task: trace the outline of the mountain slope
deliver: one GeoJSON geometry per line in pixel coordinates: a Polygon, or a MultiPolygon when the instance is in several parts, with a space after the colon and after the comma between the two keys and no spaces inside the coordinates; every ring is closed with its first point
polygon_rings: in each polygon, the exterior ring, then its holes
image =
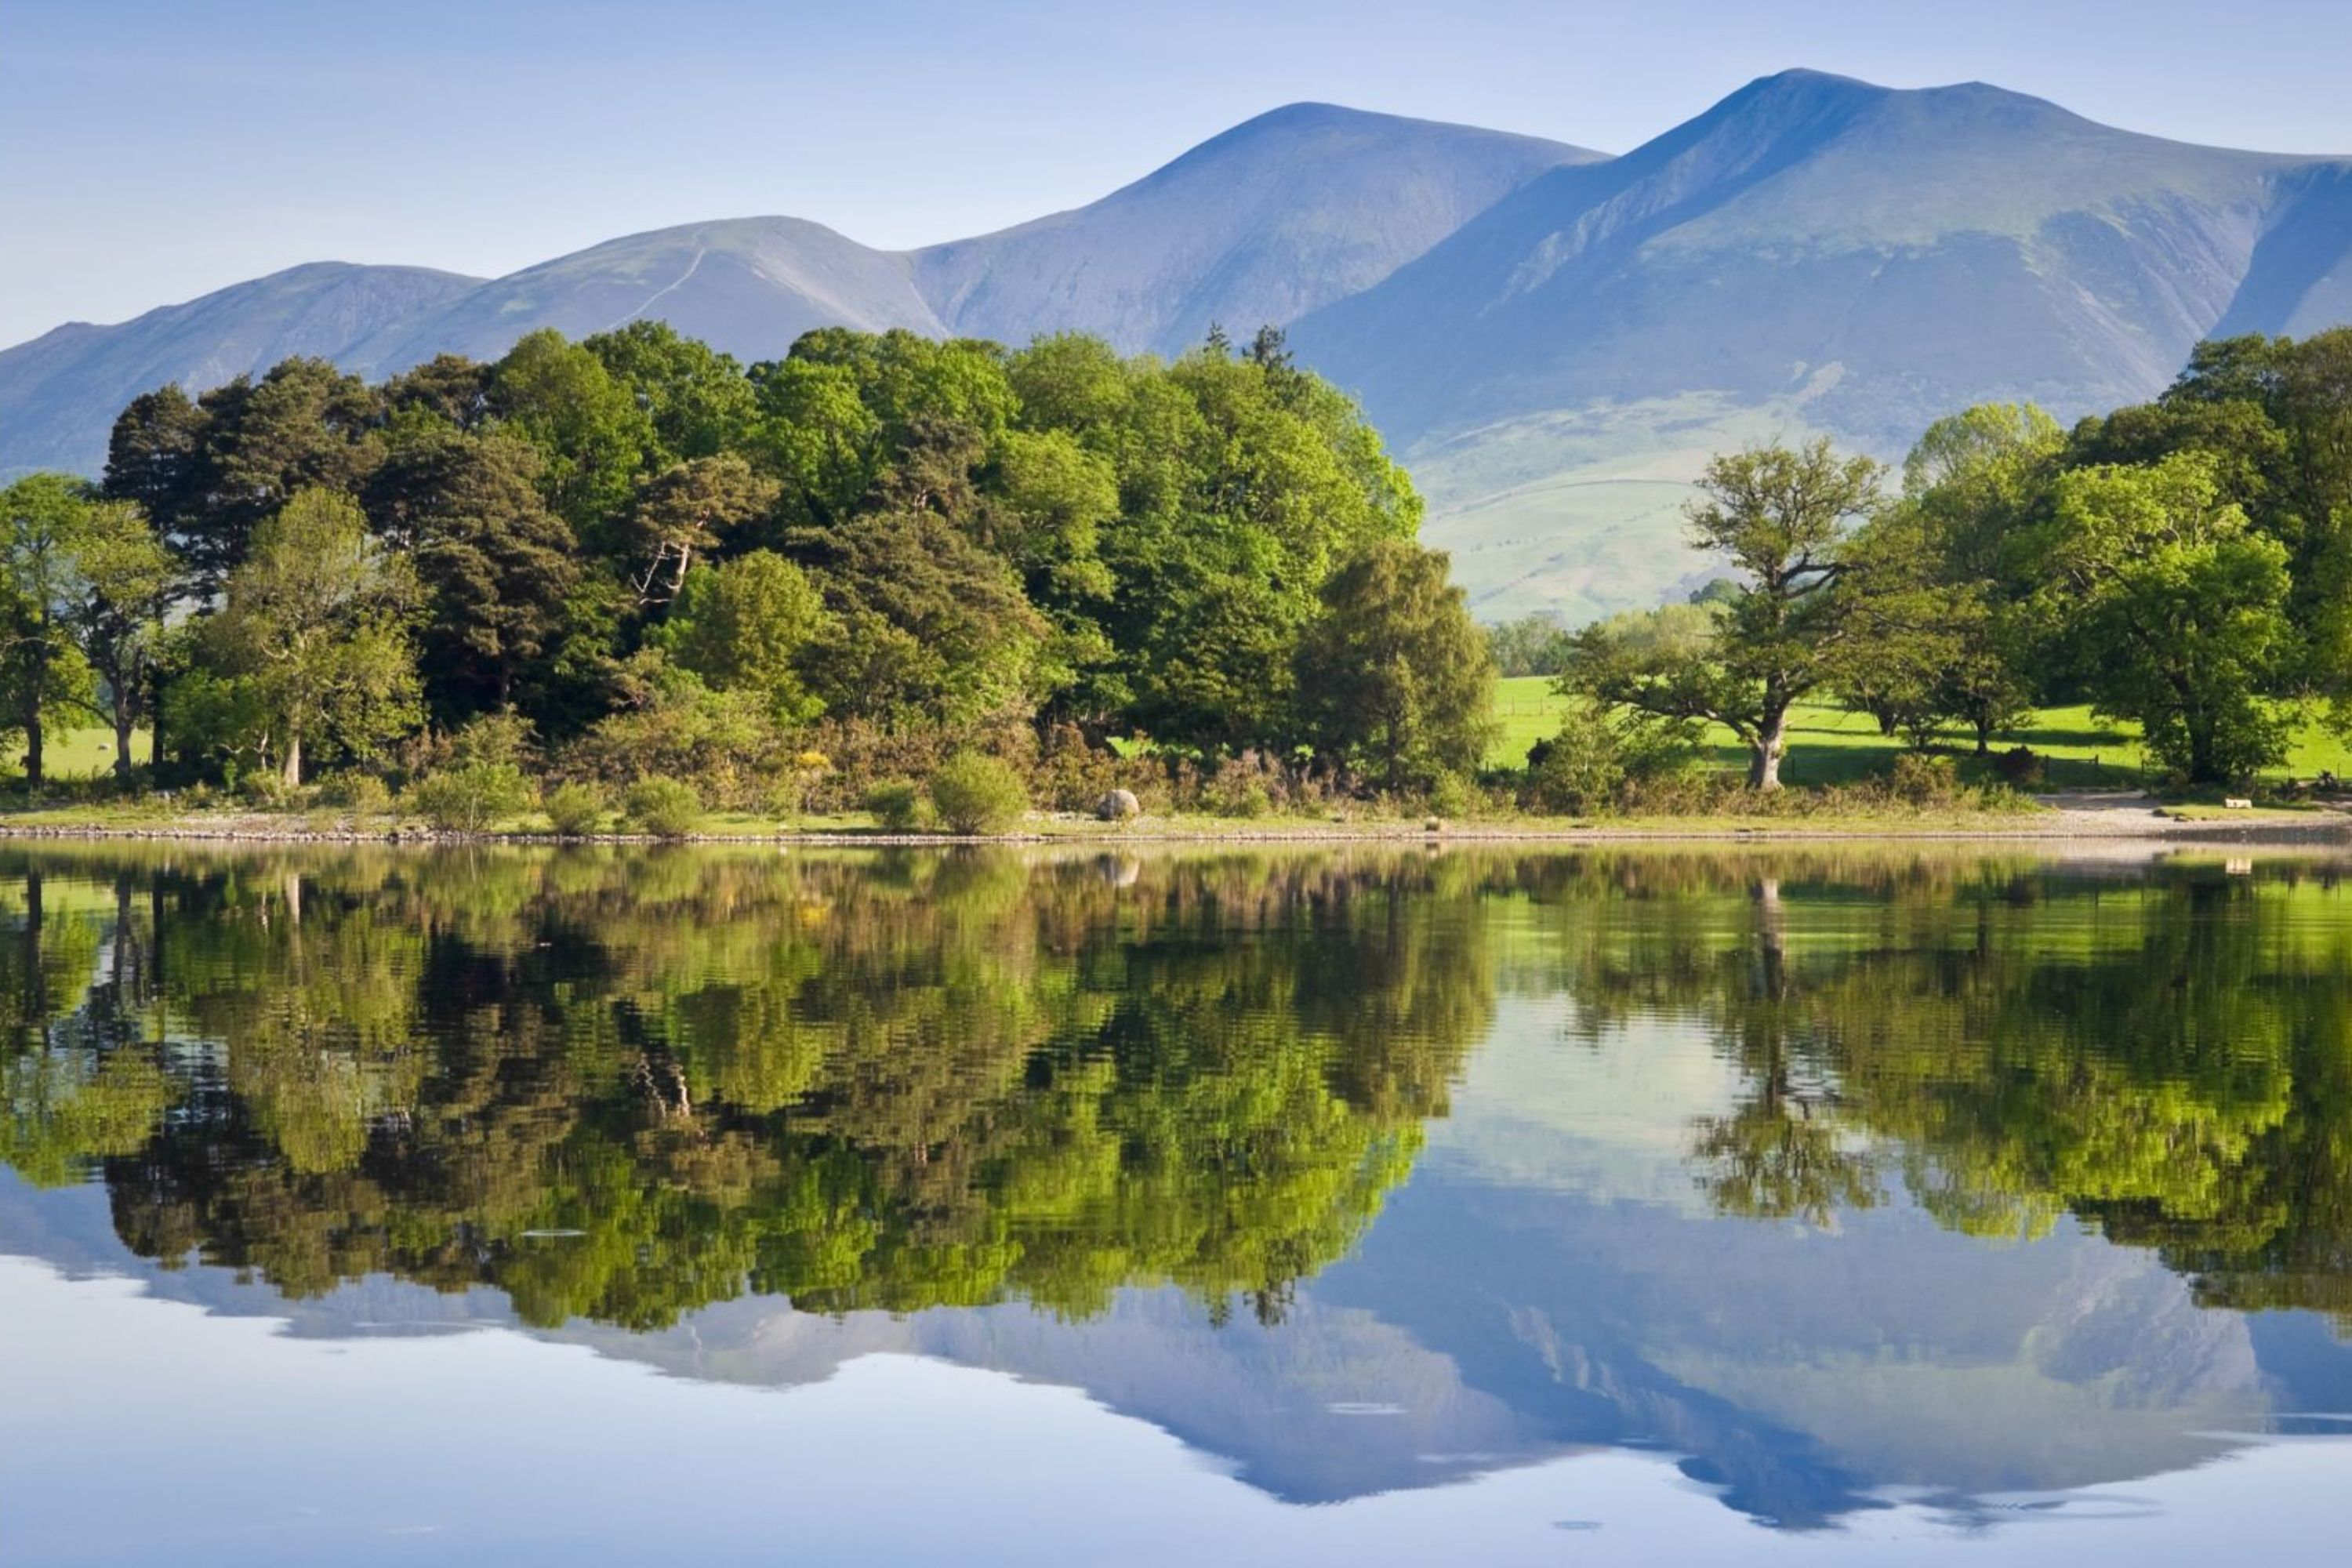
{"type": "Polygon", "coordinates": [[[815,326],[842,325],[877,331],[898,326],[940,336],[942,324],[914,289],[906,258],[862,246],[821,225],[788,217],[754,217],[680,226],[618,238],[507,276],[384,329],[349,348],[346,362],[373,375],[390,374],[444,351],[495,359],[527,331],[551,326],[576,339],[649,316],[746,360],[781,357],[801,333],[815,326]]]}
{"type": "Polygon", "coordinates": [[[475,288],[479,279],[425,268],[320,263],[301,266],[144,314],[117,326],[71,323],[0,353],[0,474],[31,468],[57,468],[94,474],[102,467],[113,416],[135,395],[173,381],[196,393],[297,354],[338,358],[351,343],[475,288]]]}
{"type": "Polygon", "coordinates": [[[2145,395],[2174,374],[2191,344],[2223,318],[2245,277],[2284,181],[2312,176],[2312,162],[2195,147],[2102,128],[2040,100],[1978,85],[1903,92],[1803,71],[1756,82],[1698,119],[1610,163],[1555,171],[1515,192],[1389,280],[1299,323],[1295,339],[1320,366],[1363,391],[1376,416],[1404,434],[1574,402],[1720,392],[1751,399],[1792,394],[1829,371],[1817,416],[1856,437],[1899,439],[1959,403],[1988,396],[2032,396],[2071,412],[2145,395]]]}
{"type": "Polygon", "coordinates": [[[1757,81],[1700,117],[1609,163],[1554,170],[1516,191],[1381,284],[1308,316],[1291,333],[1302,357],[1354,391],[1430,480],[1445,542],[1494,612],[1549,602],[1586,611],[1664,591],[1689,563],[1654,547],[1672,524],[1670,495],[1711,448],[1771,434],[1822,431],[1892,457],[1935,417],[1975,401],[2031,397],[2065,416],[2151,395],[2174,374],[2196,340],[2217,330],[2310,331],[2346,318],[2351,208],[2343,163],[2194,147],[2101,127],[2042,101],[1978,84],[1905,92],[1801,70],[1757,81]]]}
{"type": "Polygon", "coordinates": [[[1200,145],[1146,177],[1092,204],[1007,230],[915,253],[917,278],[943,321],[958,333],[1019,342],[1047,328],[1074,328],[1104,334],[1124,350],[1176,353],[1199,342],[1213,323],[1239,338],[1372,285],[1529,178],[1555,166],[1591,163],[1603,155],[1547,140],[1303,102],[1263,114],[1200,145]]]}

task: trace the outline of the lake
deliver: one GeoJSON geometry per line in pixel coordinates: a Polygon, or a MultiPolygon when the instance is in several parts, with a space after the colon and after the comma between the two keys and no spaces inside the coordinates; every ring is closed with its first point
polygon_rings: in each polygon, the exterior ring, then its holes
{"type": "Polygon", "coordinates": [[[2318,1560],[2352,1530],[2352,882],[2326,857],[1914,847],[1177,851],[464,850],[0,846],[0,1557],[13,1564],[690,1561],[1507,1563],[2318,1560]]]}

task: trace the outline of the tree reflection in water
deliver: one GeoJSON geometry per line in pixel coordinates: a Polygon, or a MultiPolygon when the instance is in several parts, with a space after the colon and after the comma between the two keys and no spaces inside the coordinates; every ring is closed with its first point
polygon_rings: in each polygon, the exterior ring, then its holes
{"type": "Polygon", "coordinates": [[[1349,1249],[1409,1170],[1505,992],[1568,993],[1589,1038],[1635,1017],[1696,1022],[1740,1074],[1737,1103],[1689,1129],[1691,1176],[1719,1213],[1828,1226],[1904,1188],[1943,1225],[1975,1237],[2035,1237],[2067,1214],[2160,1256],[2213,1305],[2315,1308],[2352,1321],[2352,918],[2326,864],[2079,868],[1951,853],[1230,853],[1125,858],[1078,854],[298,850],[205,854],[175,847],[2,856],[0,1159],[43,1184],[103,1175],[119,1234],[141,1255],[246,1269],[293,1297],[379,1272],[452,1289],[495,1286],[534,1324],[583,1318],[642,1329],[749,1291],[827,1312],[1024,1300],[1060,1315],[1096,1314],[1126,1285],[1173,1283],[1222,1313],[1279,1321],[1297,1285],[1349,1249]]]}

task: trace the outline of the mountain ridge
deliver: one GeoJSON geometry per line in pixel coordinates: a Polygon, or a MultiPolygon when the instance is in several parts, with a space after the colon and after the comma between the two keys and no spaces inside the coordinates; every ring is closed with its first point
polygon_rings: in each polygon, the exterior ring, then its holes
{"type": "Polygon", "coordinates": [[[1700,114],[1616,157],[1531,137],[1303,101],[1255,115],[1093,202],[987,234],[907,251],[877,251],[812,221],[776,216],[712,221],[625,236],[489,280],[413,268],[311,263],[111,326],[69,325],[0,353],[0,473],[41,465],[95,471],[113,410],[165,379],[200,389],[289,353],[317,353],[377,377],[446,351],[492,357],[535,326],[583,336],[652,314],[746,361],[776,356],[817,324],[1024,341],[1052,330],[1096,331],[1129,352],[1181,353],[1216,323],[1236,335],[1281,324],[1299,359],[1359,396],[1431,496],[1430,540],[1448,549],[1485,614],[1553,605],[1574,617],[1668,591],[1691,564],[1672,546],[1674,500],[1708,451],[1750,439],[1820,434],[1892,458],[1931,419],[1973,401],[2031,397],[2065,418],[2159,391],[2200,336],[2315,331],[2352,319],[2352,159],[2208,148],[2097,124],[2047,100],[1979,82],[1902,89],[1796,68],[1751,80],[1700,114]]]}

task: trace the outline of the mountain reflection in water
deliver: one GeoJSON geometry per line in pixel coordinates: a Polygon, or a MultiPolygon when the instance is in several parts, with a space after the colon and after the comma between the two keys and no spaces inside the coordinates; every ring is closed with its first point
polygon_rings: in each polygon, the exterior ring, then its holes
{"type": "Polygon", "coordinates": [[[1323,1502],[1461,1479],[1598,1446],[1663,1449],[1728,1507],[1784,1528],[1829,1528],[1908,1498],[1973,1526],[2013,1500],[2172,1473],[2352,1408],[2352,900],[2326,861],[2080,863],[1948,851],[1055,853],[201,851],[184,847],[1,851],[0,1249],[326,1338],[498,1322],[706,1381],[801,1385],[874,1352],[908,1352],[1069,1386],[1159,1426],[1274,1498],[1323,1502]]]}

